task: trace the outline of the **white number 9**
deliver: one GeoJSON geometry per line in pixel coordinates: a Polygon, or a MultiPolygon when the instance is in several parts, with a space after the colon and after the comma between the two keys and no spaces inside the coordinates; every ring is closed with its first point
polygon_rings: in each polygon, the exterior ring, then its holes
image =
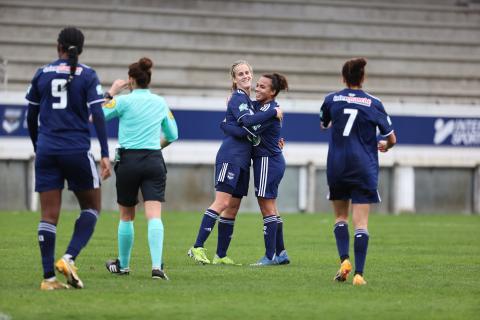
{"type": "Polygon", "coordinates": [[[64,79],[53,79],[51,83],[51,88],[52,96],[58,98],[60,98],[60,101],[52,104],[52,108],[55,109],[65,109],[67,106],[67,91],[62,89],[66,87],[65,86],[67,81],[64,79]]]}

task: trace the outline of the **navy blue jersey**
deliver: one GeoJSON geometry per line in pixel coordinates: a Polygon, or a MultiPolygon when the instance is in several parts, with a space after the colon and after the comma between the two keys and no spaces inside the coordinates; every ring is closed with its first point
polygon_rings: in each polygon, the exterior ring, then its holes
{"type": "MultiPolygon", "coordinates": [[[[104,101],[102,89],[95,71],[84,64],[78,64],[75,75],[67,89],[65,85],[70,72],[68,60],[60,59],[52,63],[41,67],[34,76],[26,96],[31,108],[39,108],[39,118],[38,139],[36,143],[37,152],[45,154],[66,154],[86,151],[90,150],[89,108],[95,108],[95,112],[101,111],[101,105],[104,101]]],[[[106,146],[106,138],[102,146],[102,155],[108,155],[108,149],[104,150],[106,146]]]]}
{"type": "Polygon", "coordinates": [[[320,111],[321,125],[327,128],[331,122],[331,137],[329,143],[329,147],[327,163],[327,177],[329,186],[342,185],[356,185],[368,189],[377,189],[378,171],[377,126],[382,135],[386,136],[392,133],[393,129],[391,121],[379,99],[368,94],[362,90],[345,89],[326,96],[320,111]]]}
{"type": "MultiPolygon", "coordinates": [[[[231,135],[225,135],[216,157],[216,163],[232,163],[246,170],[250,168],[252,149],[252,144],[248,139],[235,137],[231,135]]],[[[239,120],[248,115],[253,115],[254,113],[252,102],[248,95],[243,90],[235,90],[228,102],[225,119],[227,124],[238,125],[239,120]]]]}
{"type": "MultiPolygon", "coordinates": [[[[254,127],[253,128],[260,138],[260,143],[254,146],[253,151],[252,157],[254,158],[258,157],[273,156],[282,153],[282,151],[278,145],[281,135],[282,122],[278,118],[274,117],[266,121],[262,124],[254,127]]],[[[278,106],[275,101],[271,101],[267,103],[263,104],[256,101],[253,104],[256,113],[262,113],[267,112],[272,109],[278,106]]]]}

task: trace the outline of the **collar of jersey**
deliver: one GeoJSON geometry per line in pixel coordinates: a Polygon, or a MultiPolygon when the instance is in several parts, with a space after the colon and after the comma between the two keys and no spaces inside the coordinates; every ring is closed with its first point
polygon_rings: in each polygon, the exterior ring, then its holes
{"type": "Polygon", "coordinates": [[[150,93],[150,90],[148,89],[135,89],[130,93],[141,94],[150,93]]]}

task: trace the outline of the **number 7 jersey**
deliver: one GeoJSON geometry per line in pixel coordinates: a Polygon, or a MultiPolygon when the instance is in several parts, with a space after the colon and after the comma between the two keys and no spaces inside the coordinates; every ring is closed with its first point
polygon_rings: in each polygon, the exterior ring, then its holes
{"type": "Polygon", "coordinates": [[[327,179],[330,186],[353,184],[369,189],[376,189],[378,182],[378,160],[377,137],[377,126],[382,136],[388,136],[394,131],[391,121],[379,99],[361,90],[345,89],[326,96],[320,111],[321,125],[326,129],[331,123],[331,132],[327,163],[327,179]]]}
{"type": "Polygon", "coordinates": [[[30,105],[39,107],[39,132],[37,144],[37,152],[52,154],[65,154],[85,151],[90,149],[89,108],[95,107],[99,109],[104,101],[102,89],[95,71],[84,64],[78,64],[72,81],[67,88],[66,83],[71,70],[67,60],[60,59],[38,69],[28,89],[26,97],[30,105]]]}

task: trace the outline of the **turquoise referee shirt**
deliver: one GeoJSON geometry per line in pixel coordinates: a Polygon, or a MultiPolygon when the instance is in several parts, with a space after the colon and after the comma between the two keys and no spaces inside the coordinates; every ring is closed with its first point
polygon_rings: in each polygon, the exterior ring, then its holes
{"type": "Polygon", "coordinates": [[[115,117],[119,117],[119,131],[118,136],[120,148],[129,149],[142,149],[157,150],[161,149],[160,143],[160,139],[162,135],[167,141],[172,142],[178,139],[178,130],[176,122],[163,97],[151,93],[149,89],[135,89],[130,94],[118,96],[103,106],[103,112],[107,121],[115,117]]]}

